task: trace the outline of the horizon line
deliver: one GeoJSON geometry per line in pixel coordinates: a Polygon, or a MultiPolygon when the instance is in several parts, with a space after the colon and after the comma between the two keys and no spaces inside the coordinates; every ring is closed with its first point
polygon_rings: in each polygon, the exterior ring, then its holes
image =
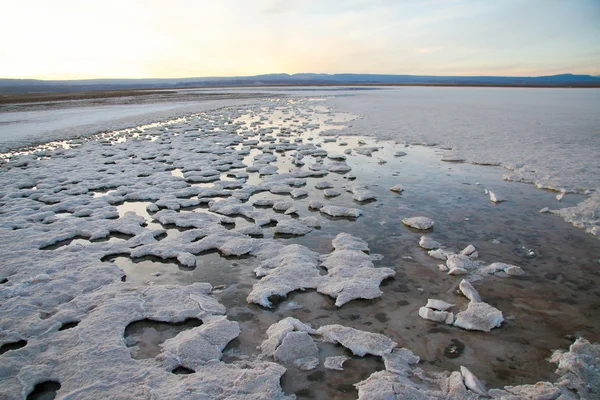
{"type": "Polygon", "coordinates": [[[102,80],[165,80],[188,79],[221,79],[248,78],[281,75],[286,75],[292,77],[298,75],[318,75],[325,76],[348,75],[388,76],[447,78],[533,78],[563,76],[587,76],[600,79],[600,75],[567,72],[563,73],[544,75],[443,75],[421,74],[395,73],[367,73],[345,72],[334,73],[312,72],[286,73],[288,72],[273,72],[268,73],[249,75],[220,75],[198,76],[162,77],[143,77],[139,78],[123,77],[100,77],[78,78],[68,79],[70,78],[37,78],[33,77],[21,78],[10,78],[0,77],[0,80],[14,80],[55,81],[79,81],[102,80]]]}

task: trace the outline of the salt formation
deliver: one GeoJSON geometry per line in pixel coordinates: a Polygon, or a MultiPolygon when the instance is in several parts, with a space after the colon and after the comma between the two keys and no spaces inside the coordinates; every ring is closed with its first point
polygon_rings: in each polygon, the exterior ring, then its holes
{"type": "Polygon", "coordinates": [[[465,367],[461,365],[460,371],[464,381],[466,388],[483,397],[488,397],[488,394],[482,382],[465,367]]]}
{"type": "Polygon", "coordinates": [[[375,152],[379,150],[379,148],[378,147],[370,146],[372,147],[363,146],[361,147],[355,148],[354,151],[358,154],[367,156],[371,156],[373,152],[375,152]]]}
{"type": "Polygon", "coordinates": [[[534,385],[507,386],[503,389],[492,389],[488,393],[495,398],[510,399],[519,396],[531,398],[567,398],[593,399],[600,391],[600,376],[597,365],[600,354],[600,345],[591,343],[584,339],[579,338],[570,346],[569,351],[555,351],[549,361],[557,364],[558,368],[555,372],[558,377],[555,383],[541,382],[534,385]]]}
{"type": "MultiPolygon", "coordinates": [[[[311,336],[320,336],[323,341],[341,345],[350,350],[354,354],[362,357],[368,354],[392,357],[391,362],[397,362],[390,354],[397,344],[385,336],[380,334],[363,331],[340,325],[325,325],[316,330],[294,318],[288,317],[270,326],[267,331],[268,338],[259,346],[264,356],[273,356],[275,360],[279,360],[285,363],[293,363],[303,370],[307,363],[314,365],[311,369],[318,365],[318,356],[319,350],[311,336]]],[[[333,369],[342,369],[343,362],[347,360],[347,357],[329,357],[325,367],[333,369]]]]}
{"type": "Polygon", "coordinates": [[[577,227],[585,230],[595,236],[600,236],[600,220],[597,218],[600,213],[600,191],[596,191],[588,198],[576,206],[564,208],[553,212],[561,216],[567,221],[577,227]]]}
{"type": "Polygon", "coordinates": [[[454,316],[451,312],[441,311],[437,311],[427,307],[421,307],[419,310],[419,317],[437,322],[444,322],[451,325],[454,321],[454,316]]]}
{"type": "MultiPolygon", "coordinates": [[[[317,367],[319,339],[340,344],[355,353],[381,356],[386,369],[357,384],[359,397],[478,398],[486,389],[467,368],[431,377],[415,366],[420,359],[408,349],[397,349],[393,338],[332,323],[316,330],[292,318],[276,324],[261,349],[269,361],[245,354],[233,363],[222,357],[225,347],[240,335],[240,324],[225,317],[226,309],[212,296],[229,291],[229,284],[216,286],[191,281],[167,286],[155,278],[167,275],[162,269],[141,272],[147,282],[138,284],[112,258],[138,259],[147,256],[176,262],[177,275],[191,270],[207,252],[215,251],[224,257],[251,257],[257,278],[246,301],[267,307],[292,291],[312,289],[334,298],[338,308],[353,299],[381,297],[380,281],[395,275],[391,268],[375,268],[367,242],[354,236],[340,233],[332,242],[335,251],[322,255],[298,244],[286,245],[284,239],[256,239],[264,234],[303,235],[320,226],[325,218],[305,215],[311,210],[321,210],[329,225],[339,223],[334,217],[358,218],[362,208],[345,208],[302,197],[311,196],[312,179],[351,169],[341,156],[313,144],[302,133],[314,129],[307,122],[290,128],[268,126],[258,106],[251,106],[253,123],[238,120],[247,113],[247,106],[188,116],[172,123],[116,134],[103,134],[91,140],[72,142],[73,148],[14,156],[1,168],[0,259],[0,334],[2,377],[1,398],[23,399],[41,382],[59,381],[58,398],[196,398],[200,393],[207,398],[288,398],[279,386],[286,367],[307,370],[317,367]],[[126,333],[133,324],[169,325],[176,333],[156,345],[156,354],[144,356],[145,339],[134,339],[126,333]],[[136,212],[122,211],[131,206],[136,212]]],[[[559,364],[559,382],[491,389],[488,393],[498,398],[557,396],[584,398],[598,392],[597,347],[579,338],[567,353],[557,352],[551,359],[559,364]]],[[[471,301],[466,311],[458,312],[454,324],[469,329],[491,329],[501,323],[503,313],[482,302],[476,290],[465,281],[459,287],[471,301]]],[[[423,247],[428,247],[456,271],[462,268],[469,274],[483,274],[486,267],[477,258],[473,245],[459,253],[443,250],[438,242],[423,240],[423,247]]],[[[518,266],[496,263],[486,266],[495,276],[518,276],[523,272],[518,266]]],[[[430,298],[423,314],[449,313],[451,304],[430,298]]],[[[592,208],[564,211],[589,230],[589,214],[595,212],[592,208]]],[[[341,369],[345,357],[327,357],[324,368],[341,369]]],[[[358,199],[369,198],[359,183],[349,191],[358,199]]],[[[356,154],[371,155],[378,147],[356,148],[356,154]]],[[[280,307],[277,313],[303,308],[296,303],[280,307]]],[[[268,103],[271,111],[281,102],[268,103]]]]}
{"type": "Polygon", "coordinates": [[[433,309],[442,311],[446,311],[451,308],[455,306],[454,304],[451,304],[441,300],[433,299],[428,299],[428,301],[425,307],[433,309]]]}
{"type": "MultiPolygon", "coordinates": [[[[239,335],[239,325],[223,316],[226,309],[212,297],[210,284],[201,283],[174,286],[133,283],[111,259],[116,256],[134,259],[149,256],[178,261],[182,268],[193,269],[202,253],[215,250],[225,257],[249,255],[265,260],[271,256],[314,262],[314,287],[336,283],[334,278],[322,279],[317,268],[322,256],[302,247],[290,248],[271,240],[256,239],[269,224],[276,233],[306,234],[322,223],[316,216],[293,218],[290,214],[299,213],[295,200],[270,199],[246,201],[259,192],[298,199],[310,194],[302,188],[309,177],[322,177],[331,171],[347,171],[349,166],[339,161],[329,163],[326,170],[313,171],[299,168],[289,172],[280,171],[275,153],[293,151],[314,158],[328,154],[322,150],[282,138],[278,140],[258,126],[260,141],[240,129],[245,124],[234,122],[241,112],[230,109],[216,113],[193,116],[173,122],[168,131],[159,125],[143,132],[107,134],[80,143],[76,148],[31,156],[15,156],[3,167],[0,224],[2,296],[0,343],[26,343],[2,354],[3,380],[0,397],[12,399],[28,395],[38,383],[48,380],[60,381],[58,396],[83,398],[120,397],[126,392],[130,397],[191,398],[198,389],[207,397],[248,398],[286,398],[278,383],[286,368],[271,362],[244,361],[226,364],[220,360],[224,347],[239,335]],[[134,359],[127,345],[138,346],[122,335],[130,324],[156,321],[176,325],[191,318],[200,324],[164,340],[157,348],[157,355],[145,360],[134,359]],[[133,205],[139,203],[135,212],[122,213],[121,205],[133,205]],[[170,372],[181,369],[192,373],[183,379],[170,372]],[[240,216],[252,225],[237,226],[240,216]]],[[[291,336],[280,351],[281,359],[304,338],[291,336]]],[[[148,271],[148,277],[163,279],[164,271],[148,271]]],[[[308,358],[298,364],[302,369],[315,363],[308,358]]],[[[360,215],[359,209],[342,210],[341,214],[360,215]]],[[[256,284],[269,284],[266,275],[256,284]]]]}
{"type": "Polygon", "coordinates": [[[295,199],[300,198],[306,196],[308,196],[309,192],[303,189],[293,189],[290,193],[292,197],[293,198],[295,199]]]}
{"type": "Polygon", "coordinates": [[[161,286],[146,288],[120,282],[117,274],[108,275],[103,281],[97,278],[97,272],[92,268],[70,270],[56,268],[65,262],[54,257],[45,261],[52,271],[55,292],[50,296],[40,290],[46,283],[36,283],[39,299],[55,301],[51,317],[40,320],[36,310],[23,308],[24,292],[34,288],[27,282],[11,284],[14,295],[4,305],[13,316],[18,316],[8,325],[6,314],[2,317],[4,337],[26,336],[29,342],[24,348],[3,354],[3,383],[0,393],[5,399],[22,398],[22,393],[29,393],[36,384],[48,379],[61,381],[60,395],[88,399],[104,397],[122,397],[123,392],[134,398],[149,390],[167,397],[177,392],[181,398],[192,398],[185,388],[195,386],[209,394],[215,390],[215,386],[226,388],[235,384],[241,376],[245,376],[245,383],[236,386],[237,398],[270,393],[277,398],[286,398],[279,386],[279,379],[286,370],[274,363],[252,363],[226,364],[220,361],[222,348],[240,333],[237,323],[228,321],[223,315],[225,308],[210,296],[211,288],[208,284],[198,283],[187,286],[161,286]],[[143,361],[132,358],[123,338],[124,329],[133,322],[146,319],[160,321],[179,322],[188,318],[198,318],[204,323],[197,328],[183,332],[162,344],[163,351],[153,359],[143,361]],[[73,280],[80,273],[96,274],[93,280],[100,290],[82,292],[69,302],[56,302],[62,295],[66,284],[73,290],[73,280]],[[182,382],[169,371],[180,365],[197,372],[182,382]],[[67,331],[58,331],[62,321],[80,321],[76,327],[67,331]],[[139,374],[139,369],[144,369],[145,374],[139,374]]]}
{"type": "Polygon", "coordinates": [[[315,188],[320,189],[326,189],[334,187],[335,186],[331,183],[327,181],[319,181],[315,186],[315,188]]]}
{"type": "Polygon", "coordinates": [[[336,324],[323,326],[317,329],[317,333],[322,336],[323,340],[332,343],[338,343],[350,350],[354,355],[362,356],[369,354],[381,356],[392,352],[397,343],[383,335],[375,333],[366,332],[336,324]]]}
{"type": "Polygon", "coordinates": [[[343,371],[343,363],[348,360],[348,357],[342,356],[330,356],[332,357],[327,357],[324,362],[324,367],[328,369],[335,370],[343,371]]]}
{"type": "Polygon", "coordinates": [[[440,265],[440,270],[446,272],[450,275],[466,275],[479,276],[494,275],[500,277],[518,277],[526,274],[521,267],[509,264],[497,262],[487,265],[480,261],[476,261],[479,257],[479,253],[475,247],[470,244],[457,254],[453,251],[441,249],[442,245],[427,236],[420,237],[419,245],[424,249],[429,250],[428,255],[435,259],[445,261],[445,264],[440,265]]]}
{"type": "Polygon", "coordinates": [[[460,254],[452,254],[447,256],[446,265],[449,269],[449,273],[452,274],[452,271],[456,269],[460,269],[466,272],[467,271],[477,268],[477,264],[474,262],[467,256],[460,254]]]}
{"type": "Polygon", "coordinates": [[[490,200],[494,203],[498,203],[506,201],[506,199],[501,195],[497,193],[490,191],[489,190],[489,194],[490,200]]]}
{"type": "Polygon", "coordinates": [[[354,385],[359,391],[359,399],[464,399],[475,400],[489,398],[504,400],[527,399],[593,399],[600,388],[600,377],[594,366],[600,351],[600,345],[593,345],[582,339],[578,339],[567,352],[556,351],[550,361],[559,365],[556,373],[559,377],[555,383],[539,382],[534,385],[507,386],[502,389],[492,389],[488,391],[483,384],[467,367],[461,366],[460,371],[446,372],[429,376],[420,369],[413,367],[420,359],[407,349],[396,349],[389,355],[384,356],[386,370],[374,372],[367,379],[354,385]],[[390,362],[391,357],[395,357],[395,362],[390,362]]]}
{"type": "Polygon", "coordinates": [[[164,351],[157,358],[164,365],[171,370],[179,366],[195,370],[211,360],[220,360],[222,355],[222,351],[229,342],[239,336],[240,330],[237,322],[228,321],[225,317],[219,316],[205,317],[201,326],[183,332],[171,339],[166,340],[161,346],[164,351]]]}
{"type": "Polygon", "coordinates": [[[324,196],[328,198],[331,198],[336,197],[341,195],[341,193],[335,190],[331,189],[325,189],[323,192],[324,196]]]}
{"type": "Polygon", "coordinates": [[[462,311],[455,315],[447,310],[455,305],[439,300],[433,299],[428,299],[426,306],[419,308],[419,317],[437,322],[443,322],[450,325],[454,325],[467,330],[476,330],[488,332],[492,329],[500,326],[503,321],[502,312],[493,307],[488,304],[483,302],[477,290],[467,281],[463,279],[459,286],[460,290],[470,301],[466,310],[462,311]]]}
{"type": "Polygon", "coordinates": [[[481,269],[481,272],[489,274],[492,274],[500,276],[521,276],[526,273],[520,267],[513,265],[502,263],[497,262],[489,265],[481,269]]]}
{"type": "Polygon", "coordinates": [[[311,337],[305,332],[291,332],[285,336],[282,342],[273,355],[275,360],[284,363],[292,363],[302,370],[308,370],[316,368],[319,364],[318,355],[318,349],[311,337]]]}
{"type": "Polygon", "coordinates": [[[358,202],[362,202],[372,200],[376,200],[377,197],[375,193],[368,189],[367,185],[355,182],[344,186],[345,190],[353,194],[353,199],[358,202]]]}
{"type": "Polygon", "coordinates": [[[260,279],[254,286],[247,298],[248,302],[260,304],[264,307],[271,307],[272,303],[269,299],[273,295],[285,296],[289,293],[296,290],[315,289],[320,279],[318,268],[320,258],[319,254],[311,251],[307,247],[296,245],[282,246],[282,245],[265,247],[256,254],[263,260],[260,265],[254,272],[260,279]]]}
{"type": "MultiPolygon", "coordinates": [[[[301,367],[307,365],[307,360],[317,360],[318,350],[311,336],[321,337],[323,341],[342,345],[358,356],[373,355],[382,357],[386,370],[374,372],[368,379],[355,384],[359,392],[359,399],[386,398],[402,399],[409,398],[445,399],[464,398],[475,400],[492,396],[502,399],[509,400],[513,393],[528,393],[533,396],[554,391],[560,393],[572,384],[568,381],[563,381],[555,386],[549,383],[540,383],[534,386],[525,385],[487,391],[484,385],[468,368],[461,366],[460,371],[428,375],[422,369],[413,367],[420,362],[420,358],[406,348],[396,348],[397,344],[386,336],[339,325],[325,325],[315,330],[296,319],[288,317],[272,325],[267,331],[268,338],[260,345],[264,356],[277,358],[278,352],[286,359],[281,361],[301,367]],[[291,338],[291,345],[284,344],[291,338]]],[[[575,343],[570,352],[565,354],[558,352],[553,357],[553,362],[559,362],[559,371],[566,375],[576,371],[572,379],[575,384],[580,384],[584,368],[590,368],[590,363],[580,364],[575,343]]],[[[325,369],[343,370],[342,364],[349,358],[342,356],[325,358],[325,369]]],[[[590,346],[588,342],[582,341],[580,347],[590,346]]],[[[592,351],[598,351],[597,346],[592,351]]]]}
{"type": "Polygon", "coordinates": [[[419,363],[420,358],[411,351],[405,348],[394,348],[391,353],[383,355],[383,359],[386,371],[390,372],[394,374],[405,375],[410,373],[412,368],[411,365],[419,363]]]}
{"type": "Polygon", "coordinates": [[[298,214],[298,208],[294,206],[293,206],[285,210],[284,215],[289,215],[298,214]]]}
{"type": "Polygon", "coordinates": [[[455,305],[448,303],[441,300],[433,299],[428,299],[426,306],[419,308],[419,317],[437,322],[443,322],[451,325],[454,321],[454,313],[446,311],[455,305]]]}
{"type": "Polygon", "coordinates": [[[503,321],[502,312],[486,303],[480,302],[475,302],[471,301],[466,310],[458,313],[455,318],[454,325],[467,330],[475,330],[488,332],[492,329],[500,326],[503,321]]]}
{"type": "Polygon", "coordinates": [[[292,220],[288,220],[286,221],[282,221],[277,224],[274,230],[274,233],[296,235],[303,235],[309,233],[313,229],[300,222],[292,220]]]}
{"type": "Polygon", "coordinates": [[[304,332],[312,334],[316,334],[316,330],[296,319],[291,317],[287,317],[272,325],[268,328],[267,333],[268,338],[260,345],[263,355],[272,356],[277,350],[288,333],[296,331],[297,332],[304,332]]]}
{"type": "Polygon", "coordinates": [[[329,152],[327,156],[329,159],[337,161],[342,161],[346,160],[346,159],[345,155],[339,153],[335,153],[329,152]]]}
{"type": "Polygon", "coordinates": [[[309,334],[315,334],[316,333],[313,329],[296,319],[288,317],[271,326],[267,331],[268,339],[261,344],[261,348],[264,356],[272,356],[275,360],[285,364],[292,364],[302,370],[310,370],[315,368],[319,365],[318,352],[318,348],[309,334]]]}
{"type": "Polygon", "coordinates": [[[335,250],[351,250],[367,252],[369,251],[369,247],[367,242],[359,238],[346,233],[339,233],[332,241],[332,245],[335,250]]]}
{"type": "Polygon", "coordinates": [[[459,285],[459,289],[463,295],[473,302],[481,302],[482,300],[477,290],[473,287],[471,283],[463,279],[460,283],[459,285]]]}
{"type": "Polygon", "coordinates": [[[374,268],[370,256],[364,253],[366,245],[364,241],[347,234],[339,234],[332,243],[335,250],[325,258],[322,265],[327,269],[328,274],[322,278],[323,282],[318,285],[317,291],[335,298],[338,307],[354,299],[371,299],[381,296],[382,292],[378,287],[384,279],[395,275],[395,271],[389,268],[374,268]]]}
{"type": "Polygon", "coordinates": [[[359,209],[328,205],[329,206],[324,206],[320,208],[320,211],[325,214],[329,215],[333,217],[339,217],[358,218],[363,213],[359,209]]]}
{"type": "Polygon", "coordinates": [[[480,256],[479,255],[476,249],[473,245],[469,244],[467,247],[460,252],[460,255],[466,256],[470,258],[471,259],[476,259],[480,256]]]}
{"type": "Polygon", "coordinates": [[[501,325],[503,320],[502,312],[482,301],[480,295],[468,281],[463,280],[459,286],[461,291],[470,301],[466,310],[458,313],[455,318],[454,325],[467,330],[476,330],[488,332],[492,329],[501,325]]]}
{"type": "Polygon", "coordinates": [[[404,218],[402,221],[403,224],[415,229],[422,230],[427,230],[432,228],[434,224],[433,220],[427,217],[417,216],[418,217],[404,218]]]}
{"type": "Polygon", "coordinates": [[[308,205],[309,209],[319,210],[320,209],[324,207],[324,203],[320,201],[315,200],[311,200],[308,205]]]}
{"type": "Polygon", "coordinates": [[[345,233],[341,233],[332,241],[335,251],[326,256],[322,256],[301,245],[290,245],[286,246],[276,243],[263,244],[257,251],[256,255],[263,260],[255,271],[256,276],[261,278],[254,286],[247,298],[248,302],[260,304],[264,307],[273,307],[269,298],[275,295],[285,297],[288,293],[298,290],[315,289],[319,292],[335,298],[338,307],[354,299],[372,299],[382,295],[379,286],[382,280],[395,275],[394,271],[388,268],[375,268],[370,257],[363,251],[368,251],[368,245],[362,240],[345,233]],[[322,264],[327,270],[329,274],[321,276],[317,267],[322,264]]]}
{"type": "Polygon", "coordinates": [[[448,256],[453,255],[454,253],[450,251],[441,249],[437,249],[428,251],[428,255],[438,260],[443,260],[443,261],[447,260],[448,256]]]}
{"type": "Polygon", "coordinates": [[[389,190],[393,192],[400,193],[404,191],[404,189],[402,185],[398,184],[398,185],[391,186],[389,190]]]}

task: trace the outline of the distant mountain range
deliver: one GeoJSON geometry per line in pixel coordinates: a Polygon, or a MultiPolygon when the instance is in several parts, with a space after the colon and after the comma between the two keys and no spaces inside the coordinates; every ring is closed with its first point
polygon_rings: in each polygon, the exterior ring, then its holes
{"type": "Polygon", "coordinates": [[[73,80],[0,79],[0,93],[64,92],[98,90],[141,89],[154,89],[163,88],[168,89],[202,87],[246,86],[326,85],[438,85],[461,86],[513,86],[536,87],[600,87],[600,76],[565,74],[549,76],[527,77],[479,76],[444,76],[410,75],[356,74],[330,74],[300,73],[298,74],[271,74],[251,76],[225,77],[208,77],[157,79],[97,79],[73,80]]]}

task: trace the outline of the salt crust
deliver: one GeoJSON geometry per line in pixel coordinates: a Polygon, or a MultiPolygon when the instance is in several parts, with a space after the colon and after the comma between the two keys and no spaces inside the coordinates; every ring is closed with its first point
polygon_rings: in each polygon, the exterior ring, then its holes
{"type": "Polygon", "coordinates": [[[577,339],[570,347],[569,352],[555,351],[550,361],[559,365],[556,371],[558,378],[555,383],[544,382],[487,390],[485,386],[467,367],[461,366],[460,371],[426,374],[422,369],[412,366],[420,361],[409,349],[396,349],[389,355],[383,357],[386,369],[372,374],[365,380],[354,385],[359,391],[359,399],[377,399],[456,400],[465,399],[472,400],[490,398],[503,400],[542,399],[593,399],[600,388],[600,375],[596,366],[600,351],[600,345],[591,344],[584,339],[577,339]]]}
{"type": "Polygon", "coordinates": [[[480,96],[469,96],[461,88],[433,90],[415,87],[407,91],[397,90],[364,93],[359,96],[337,96],[329,100],[333,107],[360,116],[344,131],[344,135],[364,135],[366,131],[378,138],[417,145],[421,144],[453,149],[452,158],[483,165],[501,165],[506,169],[505,180],[535,184],[538,188],[585,194],[587,198],[575,206],[554,211],[568,222],[596,236],[600,235],[600,199],[599,160],[597,153],[599,138],[594,129],[600,122],[597,111],[598,93],[571,92],[567,100],[563,93],[530,92],[524,98],[521,89],[512,89],[499,96],[497,90],[492,87],[483,107],[480,96]],[[545,122],[532,128],[531,120],[545,122]],[[464,130],[466,120],[472,126],[464,130]],[[558,111],[548,114],[549,108],[558,111]],[[398,108],[406,111],[398,114],[398,108]]]}
{"type": "Polygon", "coordinates": [[[464,275],[475,279],[479,279],[488,275],[493,275],[504,278],[509,277],[519,277],[525,275],[525,271],[521,267],[500,262],[496,262],[486,265],[478,259],[479,253],[474,246],[470,244],[457,254],[454,251],[442,249],[443,245],[432,239],[428,236],[421,236],[419,246],[424,249],[429,250],[427,254],[433,258],[446,262],[440,269],[446,272],[450,275],[464,275]]]}
{"type": "Polygon", "coordinates": [[[402,221],[403,224],[412,228],[420,230],[427,230],[433,228],[434,224],[433,220],[427,217],[421,216],[415,216],[417,217],[404,218],[402,221]]]}
{"type": "Polygon", "coordinates": [[[303,246],[293,245],[284,246],[277,243],[266,244],[255,250],[255,255],[262,260],[260,266],[255,269],[256,276],[261,278],[254,286],[247,299],[251,303],[256,303],[266,307],[271,307],[273,303],[269,299],[272,295],[284,296],[293,291],[311,289],[315,289],[319,292],[335,298],[338,307],[354,299],[372,299],[382,295],[379,286],[382,280],[395,275],[394,271],[388,268],[375,268],[369,255],[363,251],[368,251],[368,245],[361,239],[345,233],[341,233],[331,242],[335,250],[331,254],[324,256],[314,252],[303,246]],[[320,275],[318,265],[323,265],[328,271],[327,275],[320,275]]]}
{"type": "MultiPolygon", "coordinates": [[[[304,177],[323,177],[328,171],[303,171],[265,176],[260,185],[220,181],[220,173],[245,166],[242,159],[255,144],[233,125],[221,133],[210,129],[236,114],[230,110],[228,116],[211,115],[218,122],[196,119],[194,130],[183,124],[164,137],[158,128],[153,134],[154,142],[143,138],[113,145],[105,141],[89,141],[77,150],[57,150],[48,161],[21,155],[2,169],[0,229],[1,260],[0,277],[7,279],[0,288],[0,344],[26,339],[27,346],[1,355],[3,381],[0,395],[9,399],[26,397],[36,384],[50,379],[61,382],[59,396],[67,398],[122,398],[125,392],[129,398],[197,398],[198,389],[208,398],[294,398],[283,393],[278,383],[285,370],[284,366],[259,360],[228,364],[219,361],[223,347],[240,332],[236,322],[226,320],[224,307],[211,296],[211,285],[202,282],[186,286],[140,286],[121,280],[125,273],[113,264],[98,261],[112,254],[147,255],[177,259],[190,266],[195,253],[213,248],[230,255],[250,254],[276,257],[285,248],[310,262],[327,262],[330,274],[345,267],[348,252],[363,252],[366,244],[352,238],[354,244],[342,245],[327,257],[267,241],[260,241],[223,227],[231,216],[243,215],[260,225],[285,221],[289,216],[247,208],[240,202],[257,192],[271,190],[278,185],[301,186],[304,177]],[[162,344],[163,351],[154,359],[133,360],[122,335],[129,323],[145,319],[177,323],[188,318],[199,318],[204,325],[181,333],[162,344]],[[147,209],[170,223],[194,227],[175,240],[157,240],[166,230],[145,227],[152,217],[130,213],[120,216],[116,206],[125,201],[149,201],[147,209]],[[54,250],[43,249],[80,236],[91,240],[106,238],[113,232],[132,236],[127,240],[71,245],[54,250]],[[200,204],[210,204],[208,213],[192,223],[168,213],[200,204]],[[195,369],[195,373],[182,377],[169,373],[172,368],[184,364],[195,369]],[[61,325],[79,320],[77,327],[59,332],[61,325]],[[216,182],[212,188],[189,185],[195,183],[216,182]],[[171,175],[172,168],[180,168],[184,178],[171,175]],[[97,198],[92,192],[112,190],[97,198]],[[245,146],[236,151],[227,146],[245,146]],[[214,201],[222,195],[230,199],[214,201]]],[[[381,354],[387,367],[357,385],[360,398],[479,398],[479,386],[466,369],[429,378],[418,368],[411,368],[419,359],[407,349],[395,349],[395,343],[384,336],[337,325],[323,326],[319,330],[292,324],[310,336],[319,331],[326,339],[346,346],[356,353],[381,354]],[[414,374],[419,383],[408,378],[414,374]]],[[[550,361],[558,363],[558,383],[542,383],[490,390],[488,395],[503,399],[548,397],[583,398],[600,391],[597,364],[600,347],[579,338],[567,352],[556,352],[550,361]]],[[[365,261],[351,266],[350,271],[379,270],[365,261]]],[[[293,149],[293,144],[278,144],[262,150],[293,149]]],[[[322,150],[306,145],[301,153],[322,154],[322,150]]],[[[315,364],[307,357],[303,357],[300,366],[315,364]]],[[[337,302],[349,294],[337,291],[337,302]]],[[[377,282],[373,282],[372,290],[379,293],[377,282]]]]}
{"type": "MultiPolygon", "coordinates": [[[[0,344],[26,339],[28,346],[2,354],[2,385],[0,397],[23,398],[40,382],[51,379],[61,382],[60,396],[83,398],[121,398],[125,392],[130,398],[195,398],[197,389],[210,398],[286,398],[278,383],[286,368],[271,362],[224,363],[219,360],[224,346],[239,334],[238,324],[224,318],[225,308],[212,297],[210,284],[196,283],[186,286],[142,286],[122,281],[124,274],[115,264],[99,261],[113,255],[122,255],[134,258],[148,256],[177,260],[186,267],[195,265],[196,254],[215,249],[225,255],[257,254],[269,247],[282,248],[276,241],[251,239],[264,224],[276,223],[283,232],[293,226],[297,233],[305,233],[321,225],[320,218],[314,216],[295,220],[290,216],[255,208],[243,202],[253,194],[265,191],[285,195],[302,196],[306,177],[323,177],[328,171],[297,170],[290,173],[279,173],[274,167],[270,146],[246,140],[238,124],[226,124],[240,113],[229,108],[216,114],[192,117],[165,130],[160,125],[122,143],[103,139],[86,141],[77,149],[56,151],[38,160],[38,155],[19,155],[2,167],[0,242],[2,246],[0,277],[8,279],[0,286],[1,307],[0,344]],[[124,329],[132,322],[146,319],[168,322],[180,322],[188,318],[198,318],[204,323],[162,343],[162,351],[155,359],[137,360],[132,358],[123,338],[124,329]],[[144,212],[121,214],[117,206],[124,202],[146,202],[144,212]],[[248,174],[242,170],[255,165],[265,175],[258,185],[246,184],[248,174]],[[250,229],[227,230],[239,215],[256,222],[250,229]],[[262,148],[264,154],[249,165],[243,161],[253,146],[262,148]],[[169,372],[179,366],[194,369],[195,373],[182,378],[169,372]],[[173,238],[158,224],[188,229],[173,238]],[[75,328],[59,331],[62,324],[80,320],[75,328]],[[112,234],[124,234],[129,238],[106,241],[112,234]],[[201,205],[209,208],[183,213],[183,209],[201,205]],[[68,245],[67,241],[80,238],[90,242],[68,245]],[[222,180],[224,173],[236,180],[222,180]]],[[[315,145],[274,144],[273,150],[284,149],[320,152],[315,145]]]]}
{"type": "MultiPolygon", "coordinates": [[[[584,339],[577,339],[571,346],[568,352],[555,351],[550,361],[559,365],[556,373],[559,377],[555,383],[539,382],[534,385],[507,386],[502,389],[487,389],[484,383],[478,379],[474,373],[464,366],[460,366],[459,371],[436,373],[427,373],[417,366],[421,359],[407,348],[397,348],[397,343],[384,335],[364,331],[340,325],[326,325],[316,329],[294,318],[288,317],[270,326],[267,332],[267,338],[260,346],[263,357],[286,357],[286,363],[298,365],[297,361],[316,357],[315,349],[321,341],[336,343],[348,349],[356,356],[362,357],[368,354],[382,357],[386,369],[372,373],[368,378],[353,385],[358,389],[359,399],[396,399],[453,400],[466,399],[473,400],[489,398],[504,400],[537,399],[591,399],[600,387],[600,374],[597,369],[597,361],[600,356],[600,345],[592,345],[584,339]],[[293,340],[297,346],[285,345],[288,338],[304,338],[299,341],[293,340]],[[307,353],[312,355],[306,358],[307,353]]],[[[343,370],[342,364],[348,357],[326,357],[325,368],[343,370]]]]}

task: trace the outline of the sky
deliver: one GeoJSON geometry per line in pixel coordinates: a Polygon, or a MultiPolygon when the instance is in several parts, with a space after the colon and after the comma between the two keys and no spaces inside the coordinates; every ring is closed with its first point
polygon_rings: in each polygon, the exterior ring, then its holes
{"type": "Polygon", "coordinates": [[[163,78],[252,75],[270,73],[369,73],[435,75],[482,75],[533,76],[569,73],[600,75],[600,0],[101,0],[0,0],[0,78],[75,79],[104,78],[163,78]]]}

